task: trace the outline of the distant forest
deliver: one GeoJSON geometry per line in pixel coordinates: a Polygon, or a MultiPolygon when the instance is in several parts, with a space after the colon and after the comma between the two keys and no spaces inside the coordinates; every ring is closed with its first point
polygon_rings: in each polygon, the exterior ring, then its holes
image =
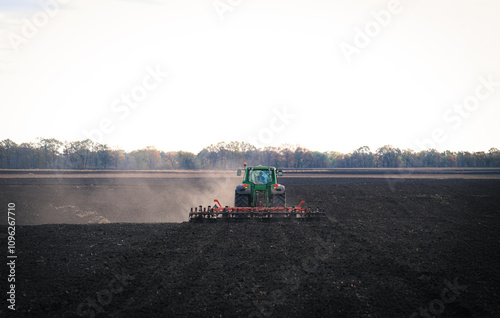
{"type": "Polygon", "coordinates": [[[312,151],[296,145],[285,145],[260,149],[250,144],[242,142],[222,142],[205,148],[197,154],[181,151],[164,152],[152,147],[127,152],[88,140],[69,142],[62,142],[58,140],[38,138],[35,142],[17,144],[8,139],[0,141],[0,169],[40,169],[145,170],[198,169],[232,169],[241,166],[243,162],[253,165],[269,165],[281,168],[364,168],[387,167],[500,167],[500,151],[494,147],[487,152],[448,151],[440,152],[434,149],[416,152],[409,149],[402,150],[388,145],[382,147],[373,152],[366,145],[350,153],[346,154],[333,151],[329,152],[312,151]]]}

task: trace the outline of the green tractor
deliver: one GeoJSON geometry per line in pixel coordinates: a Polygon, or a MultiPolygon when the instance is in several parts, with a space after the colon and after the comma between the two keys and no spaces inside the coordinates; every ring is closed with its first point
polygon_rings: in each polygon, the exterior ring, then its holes
{"type": "Polygon", "coordinates": [[[241,184],[236,187],[235,194],[235,203],[234,207],[224,206],[216,199],[214,201],[217,205],[205,207],[201,206],[192,208],[189,214],[189,222],[199,222],[223,220],[227,221],[246,220],[254,219],[263,221],[280,220],[291,220],[308,221],[325,219],[326,215],[320,208],[313,209],[301,207],[304,202],[303,200],[296,206],[286,207],[286,199],[285,186],[281,185],[277,183],[277,176],[282,176],[282,171],[272,167],[257,166],[249,167],[244,163],[245,168],[237,170],[237,175],[241,177],[244,172],[244,178],[241,184]]]}
{"type": "Polygon", "coordinates": [[[274,167],[267,167],[261,166],[247,167],[245,162],[244,166],[245,166],[244,170],[240,169],[237,170],[237,175],[240,176],[244,173],[244,178],[241,184],[236,187],[235,194],[235,207],[286,207],[286,199],[285,186],[277,183],[277,176],[282,176],[282,171],[278,170],[274,167]]]}

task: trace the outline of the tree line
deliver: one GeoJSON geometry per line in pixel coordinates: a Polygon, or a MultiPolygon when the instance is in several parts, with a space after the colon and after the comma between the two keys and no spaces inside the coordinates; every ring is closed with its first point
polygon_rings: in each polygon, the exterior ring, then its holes
{"type": "Polygon", "coordinates": [[[241,142],[222,142],[208,146],[196,154],[183,151],[164,152],[152,147],[128,152],[89,140],[64,142],[54,139],[38,138],[35,142],[18,144],[8,139],[0,141],[0,169],[71,169],[112,170],[161,170],[184,169],[233,169],[241,166],[244,161],[251,165],[268,165],[283,168],[355,168],[397,167],[413,168],[420,167],[500,167],[500,150],[492,148],[487,152],[448,151],[440,152],[434,149],[416,152],[410,149],[403,150],[388,145],[378,148],[374,153],[366,145],[346,154],[334,151],[326,152],[312,151],[297,145],[286,144],[278,147],[257,148],[249,143],[241,142]]]}

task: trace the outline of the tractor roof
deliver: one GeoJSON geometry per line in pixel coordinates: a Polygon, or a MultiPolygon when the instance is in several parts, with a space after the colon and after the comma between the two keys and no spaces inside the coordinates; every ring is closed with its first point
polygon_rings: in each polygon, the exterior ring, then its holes
{"type": "Polygon", "coordinates": [[[248,169],[259,170],[266,170],[275,169],[275,167],[269,166],[250,166],[252,167],[247,167],[248,169]]]}

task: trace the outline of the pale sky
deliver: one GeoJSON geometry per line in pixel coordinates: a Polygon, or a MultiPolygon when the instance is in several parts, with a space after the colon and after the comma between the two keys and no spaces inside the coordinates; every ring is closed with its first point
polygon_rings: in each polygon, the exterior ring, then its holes
{"type": "Polygon", "coordinates": [[[127,0],[0,0],[0,140],[9,138],[18,143],[35,141],[37,137],[74,141],[90,138],[127,151],[152,146],[165,151],[185,150],[197,153],[205,147],[221,141],[247,141],[259,147],[299,144],[312,150],[350,152],[366,144],[373,151],[387,143],[398,148],[483,151],[500,145],[500,0],[442,0],[341,0],[337,1],[315,0],[127,0]]]}

